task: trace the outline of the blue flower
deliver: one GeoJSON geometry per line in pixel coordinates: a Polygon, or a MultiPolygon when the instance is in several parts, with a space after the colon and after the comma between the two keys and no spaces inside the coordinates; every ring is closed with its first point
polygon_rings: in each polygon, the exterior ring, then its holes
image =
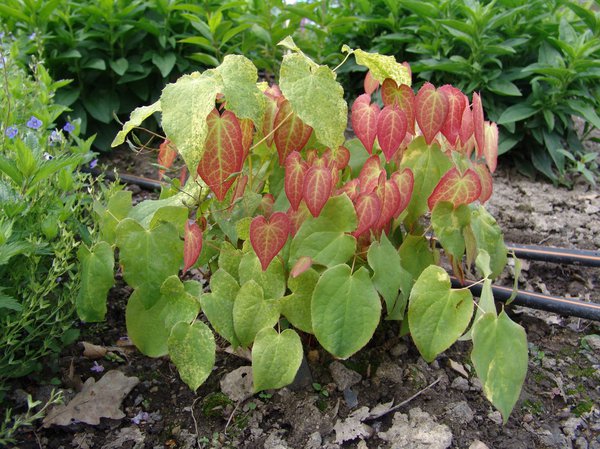
{"type": "Polygon", "coordinates": [[[91,369],[89,370],[99,373],[104,371],[104,367],[101,365],[96,361],[94,361],[94,363],[91,369]]]}
{"type": "Polygon", "coordinates": [[[36,37],[36,33],[34,32],[30,34],[28,38],[30,39],[28,40],[34,40],[36,37]]]}
{"type": "Polygon", "coordinates": [[[54,129],[49,137],[49,142],[50,146],[53,146],[58,143],[59,144],[62,142],[63,138],[62,134],[58,131],[54,129]]]}
{"type": "Polygon", "coordinates": [[[43,124],[41,120],[34,116],[31,116],[31,117],[27,123],[26,126],[32,129],[39,129],[43,124]]]}
{"type": "Polygon", "coordinates": [[[5,135],[10,139],[12,139],[17,135],[18,131],[17,127],[15,126],[9,126],[5,131],[5,135]]]}
{"type": "Polygon", "coordinates": [[[63,130],[68,133],[72,133],[75,129],[75,127],[72,123],[68,122],[65,122],[67,123],[63,126],[63,130]]]}
{"type": "Polygon", "coordinates": [[[138,425],[143,421],[147,421],[149,418],[149,414],[146,412],[141,411],[133,418],[131,418],[131,420],[134,424],[138,425]]]}
{"type": "Polygon", "coordinates": [[[95,159],[93,160],[89,163],[89,167],[92,169],[95,168],[98,162],[98,161],[99,160],[95,159]]]}

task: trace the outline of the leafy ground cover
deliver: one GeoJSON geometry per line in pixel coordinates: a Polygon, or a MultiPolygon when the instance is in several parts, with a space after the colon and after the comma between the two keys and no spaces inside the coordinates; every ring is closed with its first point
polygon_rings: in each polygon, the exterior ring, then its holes
{"type": "MultiPolygon", "coordinates": [[[[506,426],[501,425],[501,418],[483,398],[469,362],[467,345],[458,344],[430,365],[420,360],[416,349],[409,341],[398,337],[395,326],[384,327],[365,350],[341,365],[319,350],[307,352],[311,381],[295,390],[269,391],[234,402],[223,395],[223,391],[236,398],[229,388],[226,373],[249,364],[244,358],[219,352],[212,376],[194,395],[180,379],[168,359],[149,359],[127,348],[122,310],[131,290],[121,282],[111,290],[107,322],[83,327],[81,339],[108,349],[108,355],[99,358],[84,352],[80,342],[63,353],[60,373],[14,385],[15,398],[31,392],[36,398],[44,398],[51,388],[43,384],[58,376],[68,389],[67,398],[74,396],[89,376],[100,380],[111,369],[139,378],[140,382],[124,399],[121,408],[125,416],[119,419],[102,419],[99,425],[72,424],[66,427],[26,428],[19,434],[20,448],[57,447],[240,447],[244,448],[365,447],[421,447],[413,440],[401,446],[400,432],[416,435],[426,430],[442,443],[453,437],[449,447],[466,448],[478,440],[490,447],[532,448],[599,447],[600,415],[598,324],[519,308],[511,308],[511,316],[527,329],[530,346],[529,372],[520,398],[506,426]],[[437,384],[394,412],[361,423],[359,418],[379,404],[402,402],[439,379],[437,384]]],[[[580,182],[572,191],[532,182],[512,170],[500,166],[495,193],[489,205],[507,235],[507,241],[534,244],[542,243],[593,249],[599,246],[600,191],[580,182]]],[[[598,301],[596,287],[600,282],[599,270],[532,262],[524,264],[520,288],[598,301]]],[[[155,168],[148,164],[149,158],[132,158],[130,152],[115,155],[115,163],[124,169],[155,176],[155,168]]],[[[136,203],[149,194],[132,185],[136,203]]],[[[192,275],[202,282],[203,274],[195,271],[192,275]]]]}

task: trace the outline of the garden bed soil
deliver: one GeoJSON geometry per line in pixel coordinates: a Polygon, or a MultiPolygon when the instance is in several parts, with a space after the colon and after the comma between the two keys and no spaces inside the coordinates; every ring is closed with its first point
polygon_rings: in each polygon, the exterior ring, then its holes
{"type": "MultiPolygon", "coordinates": [[[[124,312],[130,289],[119,279],[110,294],[107,322],[81,326],[81,340],[105,347],[120,346],[119,360],[98,360],[105,372],[93,372],[94,360],[84,357],[81,342],[67,349],[60,357],[60,377],[68,400],[89,376],[99,380],[111,369],[139,378],[139,382],[121,403],[124,419],[104,419],[96,426],[78,423],[65,426],[26,428],[19,435],[21,448],[105,448],[320,448],[524,448],[557,448],[600,449],[600,323],[513,306],[508,307],[510,315],[526,329],[530,348],[529,370],[522,393],[506,425],[484,396],[469,359],[470,342],[459,342],[429,365],[422,360],[411,340],[400,335],[397,322],[384,322],[369,345],[348,361],[335,361],[310,338],[306,339],[308,378],[291,388],[255,395],[235,403],[221,392],[228,373],[250,364],[245,358],[219,351],[212,376],[194,393],[183,383],[168,358],[149,359],[127,345],[124,312]],[[395,410],[371,419],[367,416],[375,407],[401,403],[419,392],[423,392],[395,410]]],[[[495,192],[487,207],[501,225],[507,242],[598,250],[600,246],[600,189],[578,181],[571,190],[523,177],[512,168],[502,166],[494,176],[495,192]]],[[[524,261],[519,283],[521,289],[600,303],[600,269],[524,261]]],[[[109,156],[122,171],[155,178],[157,169],[148,164],[149,157],[134,158],[125,150],[109,156]]],[[[51,389],[42,382],[24,382],[15,384],[15,397],[22,393],[18,387],[42,399],[51,389]]],[[[136,186],[129,186],[138,201],[150,195],[136,186]]],[[[512,286],[512,276],[509,272],[499,282],[512,286]]]]}

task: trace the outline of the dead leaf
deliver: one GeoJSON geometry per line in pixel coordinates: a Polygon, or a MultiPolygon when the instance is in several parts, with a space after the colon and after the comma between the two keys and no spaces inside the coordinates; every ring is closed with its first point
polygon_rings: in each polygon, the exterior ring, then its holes
{"type": "Polygon", "coordinates": [[[225,375],[220,382],[222,392],[228,396],[232,401],[241,402],[249,398],[254,395],[253,387],[252,366],[243,366],[225,375]]]}
{"type": "Polygon", "coordinates": [[[89,359],[93,360],[100,359],[104,357],[108,351],[107,348],[87,342],[82,342],[84,349],[83,356],[89,359]]]}
{"type": "Polygon", "coordinates": [[[336,443],[340,444],[344,442],[358,438],[368,438],[373,435],[373,429],[362,422],[369,417],[369,407],[361,407],[350,415],[344,420],[338,420],[334,427],[336,434],[336,443]]]}
{"type": "Polygon", "coordinates": [[[101,418],[122,419],[125,415],[119,408],[122,401],[139,382],[138,377],[128,377],[118,370],[110,370],[97,382],[92,378],[88,378],[84,384],[82,391],[75,396],[68,404],[54,407],[43,421],[43,427],[47,428],[53,425],[67,426],[74,422],[81,422],[93,425],[99,424],[101,418]]]}

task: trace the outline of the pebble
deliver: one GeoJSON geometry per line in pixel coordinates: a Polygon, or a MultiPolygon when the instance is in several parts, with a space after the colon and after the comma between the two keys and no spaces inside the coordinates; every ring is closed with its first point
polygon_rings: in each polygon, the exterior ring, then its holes
{"type": "Polygon", "coordinates": [[[335,361],[329,365],[329,369],[333,379],[339,391],[343,391],[357,384],[362,380],[362,376],[358,373],[346,367],[342,363],[335,361]]]}
{"type": "Polygon", "coordinates": [[[534,419],[532,414],[528,413],[523,416],[522,421],[525,423],[531,423],[533,420],[534,419]]]}
{"type": "Polygon", "coordinates": [[[498,411],[495,411],[491,412],[487,415],[490,420],[495,423],[499,425],[502,425],[503,421],[501,413],[498,411]]]}
{"type": "Polygon", "coordinates": [[[383,362],[378,368],[376,372],[376,377],[381,379],[390,381],[396,384],[401,384],[403,380],[403,370],[398,364],[390,362],[383,362]]]}
{"type": "Polygon", "coordinates": [[[454,403],[448,404],[445,409],[447,414],[451,420],[457,423],[464,424],[470,423],[474,418],[474,413],[466,401],[461,401],[454,403]]]}
{"type": "Polygon", "coordinates": [[[457,390],[462,391],[464,392],[469,391],[469,381],[466,379],[462,377],[458,377],[454,379],[455,380],[451,383],[450,387],[457,390]]]}
{"type": "Polygon", "coordinates": [[[398,343],[390,349],[390,354],[394,357],[399,357],[403,355],[408,352],[408,346],[403,343],[398,343]]]}
{"type": "Polygon", "coordinates": [[[583,424],[582,418],[571,417],[564,421],[563,421],[561,426],[565,434],[573,439],[575,438],[575,433],[578,428],[583,424]]]}
{"type": "Polygon", "coordinates": [[[479,378],[475,377],[471,379],[471,390],[473,391],[477,391],[479,392],[483,390],[483,387],[479,378]]]}
{"type": "Polygon", "coordinates": [[[586,439],[582,437],[578,437],[575,441],[574,445],[574,449],[588,449],[589,447],[588,443],[586,439]]]}
{"type": "Polygon", "coordinates": [[[479,440],[474,440],[471,444],[468,449],[489,449],[487,445],[481,441],[479,440]]]}

